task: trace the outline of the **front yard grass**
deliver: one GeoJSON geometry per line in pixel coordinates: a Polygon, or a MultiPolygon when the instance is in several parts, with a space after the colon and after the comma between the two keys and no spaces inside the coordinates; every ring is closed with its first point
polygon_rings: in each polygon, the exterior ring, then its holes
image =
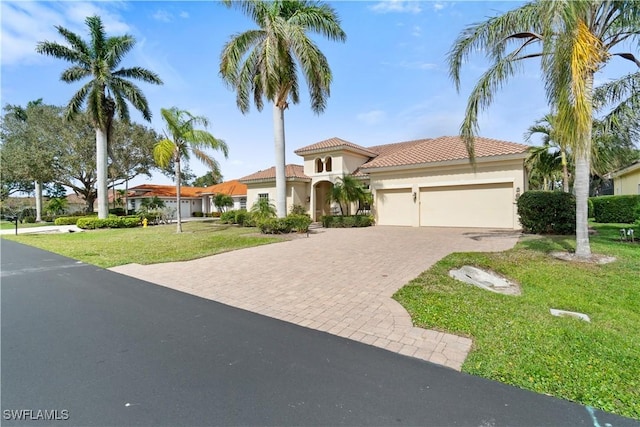
{"type": "Polygon", "coordinates": [[[46,234],[2,235],[4,238],[50,251],[91,264],[106,268],[130,263],[149,264],[174,261],[185,261],[228,251],[282,241],[282,238],[260,236],[255,228],[243,228],[235,226],[216,225],[211,222],[194,222],[183,223],[183,233],[177,234],[175,224],[143,228],[94,230],[85,232],[46,234]]]}
{"type": "MultiPolygon", "coordinates": [[[[49,226],[54,225],[54,224],[50,222],[32,223],[20,223],[19,221],[18,226],[19,229],[24,228],[40,227],[45,226],[49,226]]],[[[2,220],[0,222],[0,230],[11,229],[15,229],[15,223],[10,221],[2,220]]]]}
{"type": "Polygon", "coordinates": [[[459,253],[448,256],[402,288],[394,296],[410,313],[415,325],[471,337],[474,343],[472,351],[462,367],[464,372],[581,403],[625,416],[640,419],[640,244],[618,242],[619,229],[628,227],[621,224],[593,225],[599,234],[591,237],[592,252],[615,256],[617,261],[604,265],[570,263],[552,258],[548,252],[568,250],[575,247],[575,238],[562,236],[544,237],[524,236],[514,249],[500,253],[459,253]],[[521,284],[523,295],[518,297],[496,294],[456,281],[448,276],[449,269],[472,265],[494,271],[521,284]],[[554,317],[549,314],[550,307],[589,314],[592,323],[566,317],[554,317]]]}

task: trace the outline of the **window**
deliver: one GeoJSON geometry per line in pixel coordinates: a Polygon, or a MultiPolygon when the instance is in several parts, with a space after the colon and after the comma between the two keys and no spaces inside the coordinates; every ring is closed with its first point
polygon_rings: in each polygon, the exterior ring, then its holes
{"type": "Polygon", "coordinates": [[[267,193],[259,193],[258,195],[259,199],[269,199],[269,194],[267,193]]]}
{"type": "Polygon", "coordinates": [[[323,164],[322,159],[319,158],[315,160],[315,172],[318,173],[322,173],[323,171],[323,164]]]}
{"type": "Polygon", "coordinates": [[[245,209],[246,211],[246,198],[241,198],[240,201],[240,209],[245,209]]]}
{"type": "Polygon", "coordinates": [[[331,157],[327,157],[325,160],[325,169],[327,172],[331,172],[332,170],[332,159],[331,157]]]}

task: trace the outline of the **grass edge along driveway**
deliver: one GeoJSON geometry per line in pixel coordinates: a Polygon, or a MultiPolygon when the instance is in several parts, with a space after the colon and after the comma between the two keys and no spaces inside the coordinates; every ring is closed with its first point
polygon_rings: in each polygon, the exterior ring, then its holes
{"type": "Polygon", "coordinates": [[[28,234],[20,235],[3,235],[2,238],[33,246],[104,268],[131,263],[148,264],[190,260],[229,251],[282,241],[284,237],[278,237],[259,235],[257,229],[213,224],[209,222],[187,222],[183,224],[184,233],[175,233],[175,225],[156,226],[144,228],[94,230],[78,233],[28,234]]]}
{"type": "Polygon", "coordinates": [[[594,224],[598,233],[591,238],[593,253],[616,256],[617,261],[606,265],[569,263],[552,258],[548,252],[572,249],[575,243],[573,236],[525,237],[511,250],[499,253],[458,253],[449,255],[399,290],[393,297],[409,311],[415,325],[470,337],[475,341],[472,351],[462,367],[462,371],[542,393],[574,401],[628,417],[640,419],[640,279],[640,244],[618,242],[618,231],[624,225],[612,224],[594,224]],[[496,294],[456,281],[448,276],[448,271],[463,265],[472,265],[494,271],[521,284],[523,295],[518,297],[496,294]],[[565,317],[554,317],[549,314],[550,307],[585,313],[591,317],[591,323],[565,317]]]}

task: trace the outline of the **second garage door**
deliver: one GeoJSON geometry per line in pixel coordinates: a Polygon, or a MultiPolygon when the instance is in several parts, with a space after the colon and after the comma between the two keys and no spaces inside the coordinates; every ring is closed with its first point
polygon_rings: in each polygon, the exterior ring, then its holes
{"type": "Polygon", "coordinates": [[[513,192],[513,183],[508,183],[436,187],[421,188],[420,195],[420,226],[467,227],[500,228],[513,228],[514,215],[513,192]]]}
{"type": "Polygon", "coordinates": [[[377,223],[380,225],[387,225],[412,226],[412,217],[414,210],[411,189],[397,189],[377,190],[376,197],[377,223]]]}

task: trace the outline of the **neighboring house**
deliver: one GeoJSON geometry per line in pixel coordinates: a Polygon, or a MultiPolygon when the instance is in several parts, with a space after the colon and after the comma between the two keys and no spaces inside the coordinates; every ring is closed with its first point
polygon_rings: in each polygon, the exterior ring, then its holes
{"type": "Polygon", "coordinates": [[[218,211],[213,202],[215,195],[220,194],[225,194],[231,196],[233,200],[233,206],[229,209],[247,209],[247,186],[237,180],[232,180],[204,188],[199,194],[203,199],[203,205],[207,205],[208,207],[207,213],[218,211]]]}
{"type": "Polygon", "coordinates": [[[633,163],[612,173],[614,184],[614,195],[635,195],[640,194],[640,160],[638,160],[633,163]]]}
{"type": "MultiPolygon", "coordinates": [[[[166,208],[170,208],[177,209],[176,200],[176,189],[175,185],[166,185],[144,184],[129,189],[128,200],[128,209],[136,211],[140,208],[143,199],[157,197],[164,202],[166,208]]],[[[208,208],[203,198],[199,193],[205,188],[181,186],[181,216],[186,218],[192,216],[194,212],[206,212],[208,208]]]]}
{"type": "MultiPolygon", "coordinates": [[[[299,149],[294,152],[304,158],[304,166],[287,164],[287,209],[296,204],[304,206],[315,221],[324,215],[336,212],[327,200],[327,195],[337,178],[348,173],[360,178],[372,193],[374,202],[372,211],[378,225],[477,227],[519,229],[520,225],[517,217],[516,200],[526,189],[527,182],[524,164],[528,149],[526,145],[479,137],[475,138],[475,169],[471,164],[463,141],[458,137],[439,137],[368,147],[361,146],[335,137],[299,149]]],[[[275,170],[271,168],[239,179],[247,185],[247,203],[252,205],[259,196],[275,199],[275,170]]]]}

